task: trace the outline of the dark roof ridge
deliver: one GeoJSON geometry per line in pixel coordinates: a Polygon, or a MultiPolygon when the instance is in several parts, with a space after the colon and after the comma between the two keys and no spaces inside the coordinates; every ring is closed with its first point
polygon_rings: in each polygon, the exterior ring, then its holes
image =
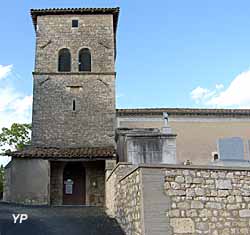
{"type": "Polygon", "coordinates": [[[29,10],[32,12],[37,11],[41,12],[48,11],[59,11],[74,10],[84,10],[82,11],[91,10],[118,10],[118,12],[120,8],[118,7],[100,7],[96,8],[98,7],[92,8],[93,7],[88,7],[86,8],[33,8],[29,10]]]}
{"type": "Polygon", "coordinates": [[[118,18],[120,10],[119,6],[114,8],[52,8],[36,9],[32,9],[30,10],[30,14],[31,14],[34,26],[36,27],[37,23],[37,16],[44,15],[48,15],[67,14],[113,14],[114,16],[114,26],[115,30],[117,28],[118,18]]]}
{"type": "Polygon", "coordinates": [[[167,112],[171,115],[222,115],[250,115],[250,109],[226,109],[206,108],[133,108],[131,109],[117,109],[116,111],[118,116],[131,115],[145,115],[149,114],[154,115],[159,115],[160,113],[167,112]]]}

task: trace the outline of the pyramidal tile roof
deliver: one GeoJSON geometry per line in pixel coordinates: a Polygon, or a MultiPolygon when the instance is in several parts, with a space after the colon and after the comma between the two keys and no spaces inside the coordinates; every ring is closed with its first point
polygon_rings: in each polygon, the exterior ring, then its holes
{"type": "Polygon", "coordinates": [[[116,8],[56,8],[36,9],[31,9],[30,12],[32,17],[33,23],[36,29],[37,22],[37,18],[38,16],[47,15],[54,15],[79,14],[87,15],[88,14],[112,14],[113,16],[114,26],[115,32],[116,32],[118,21],[118,20],[120,9],[119,7],[114,7],[116,8]]]}

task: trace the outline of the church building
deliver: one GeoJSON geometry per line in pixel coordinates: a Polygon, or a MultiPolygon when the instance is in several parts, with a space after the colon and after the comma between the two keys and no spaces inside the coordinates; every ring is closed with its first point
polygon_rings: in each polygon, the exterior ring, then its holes
{"type": "Polygon", "coordinates": [[[33,94],[32,139],[32,144],[22,151],[11,153],[12,161],[9,166],[5,196],[8,201],[36,204],[76,204],[103,205],[104,201],[105,169],[105,161],[116,159],[115,148],[115,125],[116,121],[115,98],[115,81],[116,35],[118,20],[119,8],[101,9],[96,8],[92,9],[83,8],[79,9],[54,9],[30,10],[36,34],[36,46],[33,94]]]}
{"type": "MultiPolygon", "coordinates": [[[[134,165],[143,164],[175,164],[206,165],[213,164],[218,157],[217,141],[221,138],[241,137],[246,142],[250,137],[250,110],[214,109],[171,109],[167,108],[157,109],[116,109],[115,91],[116,83],[116,72],[115,68],[116,54],[116,40],[119,12],[119,8],[69,8],[65,9],[32,9],[31,14],[36,36],[35,68],[33,74],[32,144],[19,151],[8,153],[13,158],[6,168],[6,175],[4,201],[28,204],[53,205],[86,205],[105,206],[107,196],[105,183],[107,175],[118,162],[126,162],[134,165]]],[[[248,159],[249,148],[245,144],[244,149],[244,160],[248,159]]]]}

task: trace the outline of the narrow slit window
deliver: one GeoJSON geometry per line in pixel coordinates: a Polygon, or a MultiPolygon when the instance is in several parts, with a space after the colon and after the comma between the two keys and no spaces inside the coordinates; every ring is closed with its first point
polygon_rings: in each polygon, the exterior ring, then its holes
{"type": "Polygon", "coordinates": [[[73,111],[76,111],[76,102],[77,101],[73,100],[72,107],[73,111]]]}

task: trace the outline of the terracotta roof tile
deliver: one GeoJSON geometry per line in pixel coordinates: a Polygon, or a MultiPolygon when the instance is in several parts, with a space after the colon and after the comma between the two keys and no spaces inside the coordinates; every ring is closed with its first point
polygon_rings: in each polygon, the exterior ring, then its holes
{"type": "Polygon", "coordinates": [[[34,26],[36,27],[37,23],[37,17],[43,15],[56,15],[75,14],[112,14],[114,17],[114,26],[115,32],[116,32],[118,21],[119,14],[120,8],[118,7],[114,8],[58,8],[38,9],[31,9],[30,11],[32,18],[34,26]]]}
{"type": "Polygon", "coordinates": [[[112,147],[96,147],[74,148],[55,148],[31,147],[31,146],[24,149],[24,150],[12,152],[8,152],[7,155],[17,158],[44,158],[48,159],[63,158],[78,158],[93,159],[91,158],[100,159],[115,158],[116,154],[115,148],[111,146],[112,147]]]}
{"type": "Polygon", "coordinates": [[[120,116],[131,116],[158,115],[162,115],[163,112],[167,112],[170,116],[171,115],[198,116],[204,116],[202,115],[209,116],[246,116],[250,117],[250,109],[201,109],[181,108],[144,108],[140,109],[118,109],[116,110],[118,118],[120,116]]]}

